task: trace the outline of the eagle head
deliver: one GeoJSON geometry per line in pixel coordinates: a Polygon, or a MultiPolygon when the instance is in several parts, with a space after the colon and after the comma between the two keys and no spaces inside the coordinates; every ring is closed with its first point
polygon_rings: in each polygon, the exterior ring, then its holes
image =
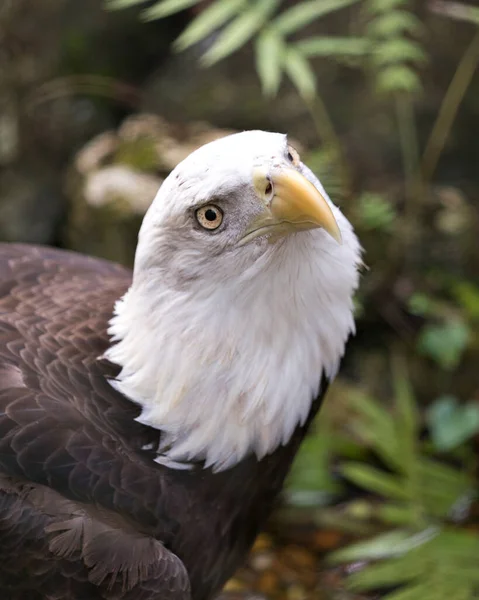
{"type": "Polygon", "coordinates": [[[195,151],[174,169],[162,185],[142,224],[136,255],[132,287],[117,304],[110,329],[114,343],[105,355],[123,368],[114,387],[143,408],[139,420],[164,432],[157,460],[178,468],[198,461],[217,470],[230,467],[252,452],[260,459],[289,441],[295,429],[305,423],[323,376],[334,377],[348,337],[354,328],[352,296],[357,286],[360,246],[349,222],[333,204],[316,176],[305,166],[285,135],[260,131],[247,131],[211,142],[195,151]]]}

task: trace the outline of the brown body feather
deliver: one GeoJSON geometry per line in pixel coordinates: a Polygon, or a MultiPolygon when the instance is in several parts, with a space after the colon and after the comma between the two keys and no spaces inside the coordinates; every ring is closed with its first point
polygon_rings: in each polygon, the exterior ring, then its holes
{"type": "MultiPolygon", "coordinates": [[[[114,303],[130,285],[131,272],[112,263],[52,249],[0,244],[0,597],[10,600],[86,600],[107,599],[140,600],[205,600],[216,594],[244,557],[271,508],[307,427],[298,428],[290,443],[260,461],[250,456],[233,468],[216,474],[199,466],[190,471],[172,470],[153,462],[161,433],[134,420],[141,410],[110,386],[107,379],[116,377],[119,367],[99,359],[109,344],[107,329],[114,303]]],[[[319,398],[312,407],[311,418],[320,406],[319,398]]]]}

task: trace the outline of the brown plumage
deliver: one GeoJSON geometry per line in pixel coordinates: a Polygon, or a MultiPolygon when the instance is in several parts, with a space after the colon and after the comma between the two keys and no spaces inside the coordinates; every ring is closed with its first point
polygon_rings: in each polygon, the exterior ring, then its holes
{"type": "Polygon", "coordinates": [[[140,410],[107,383],[118,374],[118,367],[99,358],[110,343],[106,331],[115,301],[124,294],[131,281],[130,271],[108,262],[52,249],[0,244],[0,598],[11,600],[85,600],[108,599],[137,600],[206,600],[218,592],[244,558],[280,489],[295,452],[320,401],[315,402],[306,426],[297,429],[291,441],[260,461],[251,456],[230,469],[217,473],[199,466],[191,471],[169,469],[153,461],[161,432],[134,421],[140,410]]]}

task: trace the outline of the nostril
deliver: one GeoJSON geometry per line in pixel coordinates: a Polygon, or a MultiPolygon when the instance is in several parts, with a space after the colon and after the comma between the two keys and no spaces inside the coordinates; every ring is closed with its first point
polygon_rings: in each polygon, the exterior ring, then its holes
{"type": "Polygon", "coordinates": [[[268,196],[272,193],[273,189],[273,188],[272,184],[270,180],[268,180],[265,190],[265,194],[268,196]]]}

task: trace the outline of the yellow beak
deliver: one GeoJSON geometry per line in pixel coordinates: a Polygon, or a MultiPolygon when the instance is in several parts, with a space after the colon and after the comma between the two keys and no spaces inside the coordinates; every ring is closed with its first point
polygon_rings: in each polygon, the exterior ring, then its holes
{"type": "Polygon", "coordinates": [[[264,211],[253,219],[240,243],[242,245],[260,236],[269,235],[274,239],[296,232],[316,228],[322,228],[341,245],[341,235],[338,225],[328,202],[312,183],[297,171],[289,167],[272,172],[269,179],[263,171],[258,169],[252,174],[258,194],[264,193],[270,181],[272,186],[271,199],[265,199],[264,211]]]}

